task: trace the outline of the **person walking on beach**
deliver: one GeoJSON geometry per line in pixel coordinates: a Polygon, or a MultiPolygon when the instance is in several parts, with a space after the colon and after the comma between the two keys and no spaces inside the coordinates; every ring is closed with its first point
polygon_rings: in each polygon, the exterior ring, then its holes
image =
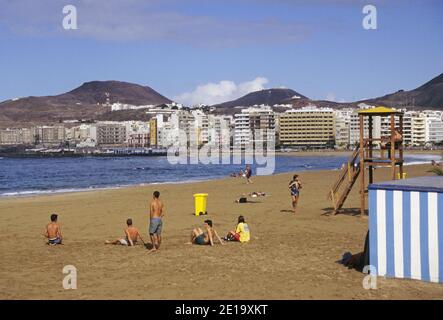
{"type": "Polygon", "coordinates": [[[62,237],[60,225],[57,222],[58,218],[58,214],[51,214],[50,218],[51,222],[47,225],[43,233],[43,234],[48,240],[48,245],[53,245],[62,244],[62,237]]]}
{"type": "Polygon", "coordinates": [[[117,245],[119,244],[125,246],[133,246],[137,243],[138,237],[143,242],[141,243],[145,243],[139,232],[138,228],[133,227],[133,222],[131,218],[128,218],[126,222],[127,226],[128,227],[124,229],[125,236],[124,238],[120,238],[114,241],[105,240],[105,244],[110,244],[117,245]]]}
{"type": "Polygon", "coordinates": [[[252,183],[252,179],[251,178],[252,174],[252,170],[250,165],[248,164],[247,163],[245,170],[245,176],[247,180],[248,185],[249,184],[252,183]]]}
{"type": "Polygon", "coordinates": [[[205,220],[204,223],[204,227],[205,231],[204,231],[200,228],[196,228],[192,230],[191,237],[191,241],[185,244],[209,245],[213,246],[214,244],[214,238],[217,238],[221,245],[225,245],[215,229],[213,227],[212,221],[210,220],[205,220]]]}
{"type": "Polygon", "coordinates": [[[298,175],[296,174],[295,174],[289,184],[290,194],[291,192],[292,204],[294,214],[296,214],[297,203],[298,203],[299,198],[300,190],[302,187],[302,185],[298,175]]]}
{"type": "Polygon", "coordinates": [[[159,250],[161,243],[162,219],[164,215],[163,211],[164,207],[162,202],[159,200],[160,194],[159,190],[153,193],[153,199],[150,204],[150,219],[149,234],[151,239],[152,247],[151,252],[159,250]]]}

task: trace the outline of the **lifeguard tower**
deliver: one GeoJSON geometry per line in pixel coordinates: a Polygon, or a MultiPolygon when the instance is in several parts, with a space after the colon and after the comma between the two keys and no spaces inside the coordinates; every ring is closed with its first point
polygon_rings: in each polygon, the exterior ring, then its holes
{"type": "Polygon", "coordinates": [[[374,167],[391,167],[391,179],[395,180],[398,172],[398,178],[403,178],[403,113],[386,107],[377,107],[370,109],[363,109],[358,111],[359,121],[359,133],[360,131],[359,143],[356,147],[348,162],[343,165],[338,179],[332,187],[328,195],[332,202],[334,210],[333,213],[336,214],[340,211],[352,188],[360,175],[360,212],[363,216],[366,208],[367,186],[374,182],[374,167]],[[388,118],[389,128],[389,134],[384,136],[374,137],[374,117],[388,118]]]}

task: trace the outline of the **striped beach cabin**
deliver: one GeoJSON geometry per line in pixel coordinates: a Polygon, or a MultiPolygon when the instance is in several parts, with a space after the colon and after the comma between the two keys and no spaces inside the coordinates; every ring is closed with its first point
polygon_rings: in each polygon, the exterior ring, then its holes
{"type": "Polygon", "coordinates": [[[433,176],[391,181],[369,185],[369,224],[370,252],[370,265],[376,268],[376,275],[397,278],[404,278],[443,283],[443,177],[433,176]]]}

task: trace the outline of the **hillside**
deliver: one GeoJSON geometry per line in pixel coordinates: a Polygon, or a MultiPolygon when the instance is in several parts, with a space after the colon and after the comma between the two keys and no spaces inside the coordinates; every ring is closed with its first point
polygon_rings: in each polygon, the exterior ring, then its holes
{"type": "MultiPolygon", "coordinates": [[[[109,103],[121,102],[129,104],[140,105],[169,103],[172,101],[149,87],[131,83],[116,81],[93,81],[84,83],[79,87],[71,91],[59,95],[51,96],[29,97],[5,101],[0,104],[0,126],[4,126],[16,123],[23,123],[28,124],[57,122],[61,120],[70,119],[95,119],[104,114],[109,113],[110,107],[105,105],[109,97],[109,103]]],[[[106,118],[112,118],[109,114],[106,118]]]]}

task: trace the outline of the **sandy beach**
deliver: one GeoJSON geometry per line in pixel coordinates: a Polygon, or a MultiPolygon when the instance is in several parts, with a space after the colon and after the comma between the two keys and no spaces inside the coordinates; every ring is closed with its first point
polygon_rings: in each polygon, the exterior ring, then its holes
{"type": "MultiPolygon", "coordinates": [[[[113,190],[16,198],[0,199],[0,245],[2,258],[0,262],[0,299],[443,299],[443,285],[418,281],[378,278],[378,290],[365,290],[362,286],[363,274],[335,263],[345,251],[362,252],[364,239],[368,226],[368,218],[356,215],[359,201],[357,187],[353,190],[346,204],[347,213],[335,216],[329,215],[331,204],[326,197],[327,191],[338,175],[338,171],[312,171],[300,173],[303,184],[298,215],[293,215],[287,186],[292,173],[271,176],[253,177],[254,184],[248,186],[243,179],[233,178],[196,183],[154,185],[113,190]],[[129,247],[103,245],[104,241],[122,236],[126,218],[131,217],[147,239],[148,205],[154,190],[159,190],[166,209],[164,221],[163,244],[160,252],[149,254],[143,246],[129,247]],[[252,239],[248,244],[230,243],[224,246],[190,246],[185,244],[193,227],[202,225],[204,219],[210,218],[221,235],[235,227],[236,218],[243,214],[251,229],[252,239]],[[65,246],[48,247],[41,233],[52,212],[58,213],[64,236],[65,246]],[[65,290],[62,286],[63,275],[62,268],[66,265],[74,265],[78,272],[78,290],[65,290]],[[193,216],[193,193],[208,192],[208,216],[193,216]],[[234,202],[237,197],[253,191],[267,192],[269,196],[255,199],[256,203],[238,204],[234,202]]],[[[430,165],[405,166],[408,177],[429,175],[430,165]]],[[[376,182],[387,176],[380,168],[376,173],[376,182]]]]}

